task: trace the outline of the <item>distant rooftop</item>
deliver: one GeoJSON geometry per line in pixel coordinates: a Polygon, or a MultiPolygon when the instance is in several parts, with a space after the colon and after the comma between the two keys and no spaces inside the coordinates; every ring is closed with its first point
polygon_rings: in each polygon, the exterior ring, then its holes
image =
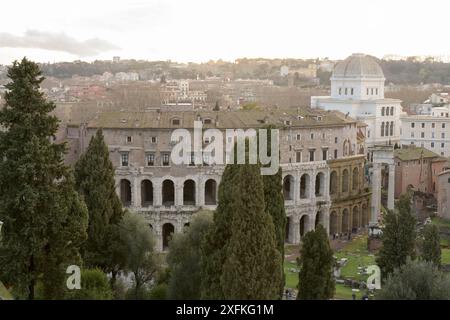
{"type": "Polygon", "coordinates": [[[353,118],[347,117],[342,113],[335,111],[325,111],[317,109],[301,108],[302,109],[244,110],[200,111],[195,110],[189,111],[158,111],[154,110],[142,112],[133,112],[129,111],[121,112],[104,112],[97,115],[88,123],[88,128],[193,128],[194,121],[198,119],[202,120],[204,128],[217,128],[221,129],[232,128],[257,128],[266,126],[270,124],[280,127],[286,126],[295,127],[319,127],[342,126],[351,123],[357,123],[353,118]],[[174,124],[173,119],[179,120],[174,124]],[[203,121],[206,119],[210,121],[203,121]]]}
{"type": "Polygon", "coordinates": [[[394,152],[394,157],[399,159],[402,161],[418,160],[422,158],[424,159],[435,158],[441,158],[439,155],[425,148],[421,147],[405,147],[401,149],[396,149],[394,152]]]}

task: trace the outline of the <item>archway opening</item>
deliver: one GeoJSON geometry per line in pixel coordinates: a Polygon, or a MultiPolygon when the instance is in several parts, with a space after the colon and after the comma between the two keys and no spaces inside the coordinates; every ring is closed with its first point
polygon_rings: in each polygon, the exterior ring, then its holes
{"type": "Polygon", "coordinates": [[[323,221],[323,215],[322,211],[318,211],[316,214],[315,221],[315,227],[316,229],[319,224],[320,224],[325,227],[323,221]]]}
{"type": "Polygon", "coordinates": [[[121,181],[120,179],[120,197],[123,205],[126,206],[130,206],[131,204],[132,197],[131,192],[131,185],[130,181],[126,179],[122,179],[121,181]]]}
{"type": "Polygon", "coordinates": [[[342,175],[342,192],[348,192],[349,186],[349,173],[347,169],[344,169],[342,175]]]}
{"type": "Polygon", "coordinates": [[[336,211],[332,211],[330,215],[330,235],[335,235],[339,233],[338,215],[336,211]]]}
{"type": "Polygon", "coordinates": [[[172,206],[174,205],[175,193],[174,182],[170,180],[165,180],[163,181],[162,190],[162,204],[165,206],[172,206]]]}
{"type": "Polygon", "coordinates": [[[338,178],[337,173],[336,171],[332,171],[330,175],[330,195],[334,195],[337,194],[338,184],[338,178]]]}
{"type": "Polygon", "coordinates": [[[359,209],[356,205],[353,209],[352,214],[352,232],[356,232],[359,227],[359,209]]]}
{"type": "Polygon", "coordinates": [[[349,222],[350,216],[349,218],[349,213],[348,209],[344,209],[343,211],[342,218],[342,232],[347,233],[350,231],[350,220],[349,222]]]}
{"type": "Polygon", "coordinates": [[[149,180],[143,180],[141,183],[141,205],[142,207],[146,207],[152,205],[153,205],[153,186],[151,181],[149,180]]]}
{"type": "Polygon", "coordinates": [[[210,179],[206,181],[205,186],[205,204],[208,205],[216,205],[217,201],[216,196],[217,190],[216,192],[217,185],[216,181],[212,179],[210,179]]]}
{"type": "Polygon", "coordinates": [[[302,238],[306,233],[308,231],[309,217],[308,215],[303,215],[300,220],[300,237],[302,238]]]}
{"type": "Polygon", "coordinates": [[[165,250],[168,248],[169,244],[170,241],[174,232],[174,226],[170,223],[165,223],[163,226],[162,230],[163,244],[163,250],[165,250]]]}
{"type": "Polygon", "coordinates": [[[184,182],[183,189],[183,204],[186,205],[195,205],[195,198],[196,194],[195,181],[191,180],[187,180],[184,182]]]}
{"type": "Polygon", "coordinates": [[[288,175],[284,177],[283,182],[283,191],[284,199],[287,200],[293,200],[293,196],[294,180],[293,176],[289,175],[288,175]]]}
{"type": "Polygon", "coordinates": [[[318,197],[323,196],[324,194],[325,181],[325,177],[323,173],[321,172],[316,175],[315,184],[315,196],[318,197]]]}
{"type": "Polygon", "coordinates": [[[310,179],[308,174],[304,174],[301,176],[300,185],[300,197],[301,199],[305,199],[309,198],[309,193],[310,179]]]}

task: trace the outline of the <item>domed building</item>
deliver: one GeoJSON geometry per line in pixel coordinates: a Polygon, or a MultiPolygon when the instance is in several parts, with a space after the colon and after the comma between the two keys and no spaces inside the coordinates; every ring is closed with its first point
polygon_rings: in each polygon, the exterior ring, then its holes
{"type": "Polygon", "coordinates": [[[389,99],[384,97],[384,90],[385,78],[381,67],[373,57],[363,54],[358,53],[352,55],[335,65],[331,78],[331,96],[311,97],[311,107],[316,108],[321,108],[327,110],[337,110],[351,117],[361,121],[367,125],[366,132],[366,145],[370,146],[390,143],[394,145],[400,143],[400,116],[402,112],[401,101],[397,99],[389,99]]]}

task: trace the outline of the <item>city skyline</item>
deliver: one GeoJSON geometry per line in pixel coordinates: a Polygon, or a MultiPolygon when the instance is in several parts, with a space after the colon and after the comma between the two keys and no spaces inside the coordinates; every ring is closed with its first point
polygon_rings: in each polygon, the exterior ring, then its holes
{"type": "Polygon", "coordinates": [[[122,1],[111,4],[105,1],[80,1],[78,6],[59,6],[57,1],[47,0],[37,3],[28,3],[20,0],[3,4],[5,14],[0,23],[0,64],[8,64],[24,56],[39,62],[50,62],[83,60],[88,61],[109,59],[117,55],[125,59],[164,60],[203,62],[221,59],[231,62],[237,58],[318,58],[343,59],[352,53],[361,52],[381,58],[388,54],[407,56],[424,55],[447,56],[450,52],[450,45],[443,41],[439,30],[445,30],[445,10],[450,4],[440,0],[430,0],[425,8],[422,1],[414,1],[407,4],[390,2],[383,0],[376,3],[363,3],[353,0],[334,1],[320,0],[313,3],[299,3],[283,0],[274,5],[273,1],[211,2],[201,0],[186,2],[174,1],[122,1]],[[416,23],[425,17],[433,17],[433,24],[416,23]],[[406,9],[407,15],[397,15],[406,9]],[[20,10],[26,6],[27,10],[20,10]]]}

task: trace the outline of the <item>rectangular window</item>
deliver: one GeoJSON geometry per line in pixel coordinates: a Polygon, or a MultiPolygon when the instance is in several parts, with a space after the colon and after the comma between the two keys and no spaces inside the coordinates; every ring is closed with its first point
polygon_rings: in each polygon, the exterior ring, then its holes
{"type": "Polygon", "coordinates": [[[315,161],[315,150],[309,150],[309,161],[315,161]]]}
{"type": "Polygon", "coordinates": [[[354,88],[351,88],[351,95],[354,95],[354,88]]]}
{"type": "Polygon", "coordinates": [[[298,139],[296,140],[301,140],[301,135],[299,134],[297,134],[296,138],[298,139]]]}
{"type": "Polygon", "coordinates": [[[424,132],[421,132],[421,138],[424,138],[425,137],[424,132]]]}
{"type": "Polygon", "coordinates": [[[314,133],[311,133],[310,137],[312,141],[314,138],[314,133]]]}
{"type": "Polygon", "coordinates": [[[299,163],[302,161],[302,153],[301,151],[297,151],[296,154],[296,162],[299,163]]]}
{"type": "Polygon", "coordinates": [[[441,138],[444,139],[445,139],[445,133],[441,133],[441,138]]]}
{"type": "Polygon", "coordinates": [[[162,165],[165,166],[169,166],[169,161],[170,155],[168,153],[164,153],[162,156],[162,165]]]}
{"type": "Polygon", "coordinates": [[[334,151],[334,159],[337,159],[338,157],[338,151],[336,148],[334,151]]]}
{"type": "Polygon", "coordinates": [[[432,123],[432,128],[435,128],[435,123],[432,123]]]}
{"type": "Polygon", "coordinates": [[[129,165],[129,156],[128,152],[123,152],[125,153],[121,153],[121,166],[124,166],[125,167],[129,165]]]}
{"type": "Polygon", "coordinates": [[[445,128],[445,123],[442,123],[442,128],[445,128]]]}
{"type": "Polygon", "coordinates": [[[146,156],[146,162],[147,166],[154,166],[155,154],[153,153],[147,153],[146,156]]]}
{"type": "Polygon", "coordinates": [[[127,136],[126,139],[126,143],[131,143],[132,141],[132,137],[131,136],[127,136]]]}
{"type": "Polygon", "coordinates": [[[348,93],[348,89],[346,87],[345,89],[345,95],[349,94],[348,93]]]}
{"type": "Polygon", "coordinates": [[[328,149],[323,149],[322,152],[322,160],[326,161],[327,159],[328,153],[328,149]]]}
{"type": "Polygon", "coordinates": [[[445,143],[441,143],[441,148],[444,148],[445,147],[445,143]]]}
{"type": "Polygon", "coordinates": [[[414,128],[415,127],[415,123],[411,123],[411,128],[414,128]]]}
{"type": "Polygon", "coordinates": [[[335,142],[337,145],[338,141],[338,137],[335,137],[335,142]]]}
{"type": "Polygon", "coordinates": [[[157,137],[153,136],[151,138],[151,143],[156,143],[157,141],[157,137]]]}
{"type": "Polygon", "coordinates": [[[421,126],[423,128],[425,128],[425,123],[422,123],[421,126]]]}
{"type": "Polygon", "coordinates": [[[431,142],[431,148],[434,148],[434,142],[431,142]]]}

